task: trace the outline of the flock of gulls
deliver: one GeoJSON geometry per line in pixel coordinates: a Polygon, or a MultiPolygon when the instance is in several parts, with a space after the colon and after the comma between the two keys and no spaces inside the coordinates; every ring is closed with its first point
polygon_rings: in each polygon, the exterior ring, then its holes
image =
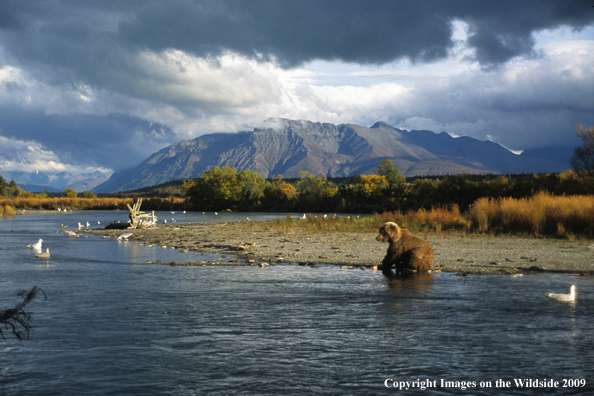
{"type": "MultiPolygon", "coordinates": [[[[42,252],[42,248],[43,240],[40,238],[36,243],[28,244],[27,247],[36,251],[35,256],[39,258],[45,259],[49,259],[50,255],[49,248],[46,248],[46,252],[42,252]]],[[[67,230],[68,226],[62,223],[61,226],[62,231],[61,232],[65,234],[69,237],[79,237],[80,235],[73,231],[67,230]]],[[[121,241],[127,241],[129,237],[133,235],[132,233],[123,233],[116,238],[116,240],[121,241]]],[[[85,223],[77,222],[78,230],[87,229],[91,226],[90,222],[86,221],[85,223]]],[[[72,210],[58,208],[57,211],[72,212],[72,210]]],[[[170,218],[172,222],[176,222],[174,218],[170,218]]],[[[97,221],[97,225],[101,225],[101,221],[97,221]]],[[[171,211],[171,214],[175,214],[175,212],[171,211]]],[[[184,215],[187,211],[183,211],[184,215]]],[[[214,213],[217,215],[219,213],[214,213]]],[[[163,222],[166,223],[166,220],[163,222]]]]}

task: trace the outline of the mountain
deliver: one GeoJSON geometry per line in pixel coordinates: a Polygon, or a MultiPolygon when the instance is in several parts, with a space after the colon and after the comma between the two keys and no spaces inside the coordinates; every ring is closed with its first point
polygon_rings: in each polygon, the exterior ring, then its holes
{"type": "Polygon", "coordinates": [[[60,193],[64,191],[51,187],[39,185],[29,184],[19,184],[17,183],[19,187],[25,191],[30,192],[38,193],[43,192],[56,193],[60,193]]]}
{"type": "Polygon", "coordinates": [[[15,180],[20,187],[26,191],[35,192],[42,192],[47,189],[50,192],[59,192],[64,191],[67,187],[79,192],[90,190],[103,183],[109,179],[109,175],[97,170],[93,172],[78,174],[74,174],[67,172],[49,173],[38,171],[27,172],[25,171],[10,171],[4,172],[0,169],[0,174],[8,181],[15,180]]]}
{"type": "Polygon", "coordinates": [[[523,151],[519,156],[526,158],[542,158],[555,159],[556,162],[566,165],[569,170],[569,164],[572,156],[575,150],[575,147],[559,146],[557,147],[551,147],[532,149],[523,151]]]}
{"type": "Polygon", "coordinates": [[[299,171],[304,170],[318,176],[337,177],[373,173],[380,160],[389,158],[404,176],[458,174],[560,172],[569,169],[568,162],[544,158],[516,155],[498,144],[488,141],[481,141],[468,137],[455,138],[444,132],[437,134],[430,131],[404,131],[379,121],[370,128],[351,124],[338,125],[281,119],[269,119],[265,128],[257,128],[250,132],[208,134],[192,140],[179,142],[153,154],[135,168],[119,174],[96,188],[96,192],[109,192],[122,191],[160,184],[169,180],[189,178],[201,175],[204,170],[226,165],[240,170],[247,169],[258,172],[262,177],[280,175],[296,178],[299,171]]]}

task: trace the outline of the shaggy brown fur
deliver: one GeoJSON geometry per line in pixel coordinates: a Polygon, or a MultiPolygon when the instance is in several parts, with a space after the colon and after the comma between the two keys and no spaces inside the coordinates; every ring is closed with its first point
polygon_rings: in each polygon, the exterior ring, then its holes
{"type": "Polygon", "coordinates": [[[426,271],[432,269],[434,257],[433,249],[426,241],[414,236],[407,229],[401,229],[396,223],[390,222],[386,222],[379,230],[379,234],[375,239],[380,242],[389,242],[389,246],[381,267],[382,270],[389,270],[394,266],[397,271],[408,270],[426,271]]]}

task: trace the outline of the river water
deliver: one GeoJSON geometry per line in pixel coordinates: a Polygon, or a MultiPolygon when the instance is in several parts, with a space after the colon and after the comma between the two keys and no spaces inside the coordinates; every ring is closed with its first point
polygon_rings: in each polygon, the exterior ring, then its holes
{"type": "MultiPolygon", "coordinates": [[[[7,340],[0,339],[0,395],[369,395],[402,393],[451,394],[594,394],[594,279],[571,274],[547,274],[518,277],[498,276],[456,276],[450,273],[391,279],[373,271],[345,270],[335,266],[306,267],[289,264],[261,267],[174,267],[142,264],[147,261],[218,260],[218,256],[181,252],[91,236],[71,239],[58,232],[62,223],[73,229],[79,221],[97,228],[116,219],[126,220],[125,212],[76,212],[67,214],[17,216],[0,221],[0,309],[17,305],[17,291],[39,286],[47,293],[47,301],[41,294],[25,308],[35,320],[30,339],[20,342],[3,328],[7,340]],[[578,285],[578,301],[572,304],[549,301],[544,292],[568,292],[571,284],[578,285]],[[38,259],[27,245],[42,238],[52,254],[50,260],[38,259]],[[541,388],[521,386],[516,380],[528,379],[541,388]]],[[[273,218],[285,214],[173,214],[158,213],[160,219],[174,217],[178,222],[273,218]]]]}

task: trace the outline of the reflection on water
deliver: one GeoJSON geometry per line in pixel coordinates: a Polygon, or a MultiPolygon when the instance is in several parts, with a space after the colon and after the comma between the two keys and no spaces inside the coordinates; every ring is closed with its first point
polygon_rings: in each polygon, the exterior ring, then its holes
{"type": "Polygon", "coordinates": [[[385,270],[381,273],[388,279],[388,285],[391,289],[407,291],[410,290],[423,290],[433,287],[434,275],[432,272],[423,271],[419,272],[397,272],[390,270],[385,270]]]}
{"type": "MultiPolygon", "coordinates": [[[[294,265],[279,265],[267,267],[177,267],[145,265],[144,261],[200,260],[201,255],[93,237],[69,238],[59,233],[60,223],[111,219],[120,213],[109,212],[43,216],[20,216],[0,223],[0,305],[4,308],[17,303],[16,291],[38,285],[46,291],[49,300],[35,299],[28,307],[36,326],[30,341],[0,340],[0,395],[193,395],[197,394],[296,395],[375,395],[398,390],[385,388],[386,379],[397,381],[433,380],[476,381],[477,387],[464,391],[465,395],[496,394],[496,390],[478,386],[481,381],[494,387],[497,379],[514,382],[516,378],[586,379],[588,389],[506,389],[505,394],[593,394],[594,338],[591,323],[594,306],[593,279],[570,275],[544,274],[514,278],[502,276],[456,276],[452,274],[417,273],[386,277],[379,272],[341,269],[334,266],[305,267],[294,265]],[[570,283],[578,286],[578,302],[570,305],[549,300],[543,293],[568,290],[570,283]],[[41,237],[52,253],[51,260],[38,260],[27,246],[41,237]]],[[[455,388],[435,388],[429,394],[451,394],[455,388]]]]}

